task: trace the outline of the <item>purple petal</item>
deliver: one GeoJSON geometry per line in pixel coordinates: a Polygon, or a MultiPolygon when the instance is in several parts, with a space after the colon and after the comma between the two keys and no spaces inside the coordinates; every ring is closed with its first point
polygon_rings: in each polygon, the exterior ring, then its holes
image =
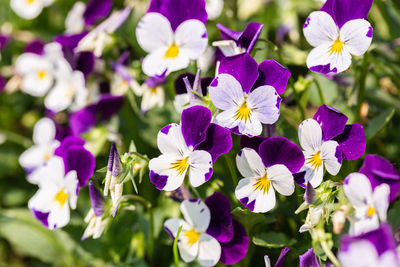
{"type": "Polygon", "coordinates": [[[346,125],[344,130],[342,134],[333,139],[338,142],[343,152],[344,158],[347,160],[355,160],[359,158],[365,152],[366,144],[366,138],[364,130],[361,124],[355,123],[350,125],[346,125]]]}
{"type": "Polygon", "coordinates": [[[164,16],[170,21],[173,32],[183,22],[187,20],[194,19],[199,20],[205,24],[207,20],[207,13],[205,9],[205,0],[193,0],[189,1],[185,0],[152,0],[150,4],[149,8],[147,12],[156,12],[160,13],[164,16]]]}
{"type": "Polygon", "coordinates": [[[302,172],[298,172],[294,174],[293,173],[294,181],[301,187],[306,188],[305,181],[305,173],[307,172],[303,171],[302,172]]]}
{"type": "Polygon", "coordinates": [[[113,165],[114,161],[114,155],[116,148],[114,141],[111,145],[108,161],[107,168],[107,170],[111,172],[112,170],[113,165]]]}
{"type": "Polygon", "coordinates": [[[93,25],[96,21],[105,17],[110,11],[112,7],[112,0],[90,0],[83,15],[83,17],[85,21],[85,25],[88,26],[93,25]]]}
{"type": "Polygon", "coordinates": [[[110,94],[102,94],[99,101],[96,106],[96,109],[99,115],[100,122],[101,121],[105,121],[109,120],[112,116],[118,113],[118,112],[122,107],[124,103],[124,97],[122,96],[114,96],[110,94]]]}
{"type": "Polygon", "coordinates": [[[288,80],[291,75],[290,71],[286,68],[274,60],[271,59],[261,62],[258,68],[259,76],[254,87],[255,88],[265,85],[269,85],[274,87],[278,94],[283,94],[286,88],[288,80]]]}
{"type": "Polygon", "coordinates": [[[275,267],[281,267],[283,266],[283,262],[285,258],[286,255],[290,249],[291,248],[286,247],[284,248],[283,248],[277,261],[275,264],[275,267]]]}
{"type": "MultiPolygon", "coordinates": [[[[193,85],[195,79],[195,75],[191,73],[184,73],[179,75],[176,79],[174,83],[174,86],[176,94],[186,94],[187,90],[183,79],[186,77],[191,85],[193,85]]],[[[205,96],[207,95],[207,88],[211,83],[214,78],[212,77],[205,77],[200,79],[201,87],[202,91],[202,95],[205,96]]]]}
{"type": "Polygon", "coordinates": [[[243,32],[236,32],[220,24],[217,24],[217,26],[220,31],[223,38],[227,40],[234,40],[239,47],[244,48],[246,49],[246,53],[250,53],[255,45],[262,30],[264,24],[260,24],[256,22],[252,22],[248,24],[243,32]]]}
{"type": "Polygon", "coordinates": [[[310,70],[317,73],[327,74],[332,73],[337,73],[337,69],[336,67],[332,69],[331,70],[330,63],[329,63],[325,65],[320,65],[312,66],[311,65],[310,70]]]}
{"type": "Polygon", "coordinates": [[[150,180],[152,184],[154,184],[157,189],[162,190],[165,186],[167,182],[168,178],[168,176],[164,175],[160,175],[151,170],[150,173],[150,180]]]}
{"type": "Polygon", "coordinates": [[[194,106],[184,110],[182,113],[181,122],[181,128],[183,136],[187,146],[195,148],[202,142],[206,139],[206,131],[210,124],[212,117],[211,111],[207,108],[203,106],[194,106]]]}
{"type": "Polygon", "coordinates": [[[348,119],[344,114],[337,110],[329,106],[325,105],[321,105],[318,109],[313,118],[319,123],[322,129],[323,137],[323,141],[330,140],[339,135],[343,133],[348,119]]]}
{"type": "Polygon", "coordinates": [[[211,235],[220,242],[227,242],[231,241],[234,235],[234,230],[232,222],[231,207],[229,200],[221,193],[216,192],[204,200],[206,204],[210,210],[211,214],[211,220],[209,226],[207,230],[207,234],[211,235]]]}
{"type": "Polygon", "coordinates": [[[220,155],[227,153],[231,150],[232,146],[232,141],[231,132],[227,129],[211,122],[206,133],[206,139],[195,149],[200,150],[204,150],[210,153],[212,157],[214,163],[220,155]]]}
{"type": "Polygon", "coordinates": [[[307,204],[311,204],[315,201],[316,197],[316,192],[312,185],[308,182],[306,186],[306,190],[304,195],[304,199],[307,204]]]}
{"type": "Polygon", "coordinates": [[[112,171],[112,176],[118,177],[122,172],[122,166],[119,153],[118,152],[117,148],[114,148],[113,162],[112,171]]]}
{"type": "Polygon", "coordinates": [[[301,149],[297,145],[285,138],[276,136],[277,137],[271,137],[266,140],[262,142],[259,148],[259,154],[265,166],[269,167],[276,164],[282,164],[286,166],[292,173],[296,173],[303,166],[305,161],[303,153],[301,149]]]}
{"type": "Polygon", "coordinates": [[[54,39],[54,41],[60,44],[63,48],[63,49],[68,48],[72,50],[76,48],[81,39],[84,37],[88,34],[87,30],[86,32],[84,32],[76,34],[68,34],[56,36],[54,39]]]}
{"type": "Polygon", "coordinates": [[[300,267],[320,267],[320,265],[316,256],[314,253],[312,248],[310,249],[309,249],[303,254],[299,256],[300,267]]]}
{"type": "Polygon", "coordinates": [[[67,173],[72,170],[76,170],[80,188],[81,187],[84,187],[89,179],[93,175],[95,167],[95,159],[92,153],[87,150],[82,146],[73,146],[68,149],[66,154],[63,157],[64,162],[67,173]]]}
{"type": "Polygon", "coordinates": [[[240,140],[240,144],[242,148],[244,148],[246,147],[254,149],[255,151],[259,151],[259,147],[263,141],[265,141],[267,138],[268,137],[260,136],[249,137],[245,135],[242,135],[240,140]]]}
{"type": "Polygon", "coordinates": [[[105,203],[103,197],[94,184],[92,180],[90,180],[88,185],[89,189],[89,193],[90,197],[91,205],[94,212],[97,217],[101,217],[104,213],[105,209],[105,203]]]}
{"type": "Polygon", "coordinates": [[[248,249],[249,242],[249,238],[244,228],[240,223],[235,220],[233,220],[234,235],[231,241],[226,243],[221,242],[221,255],[220,262],[225,265],[231,265],[236,263],[242,260],[246,256],[248,249]]]}
{"type": "Polygon", "coordinates": [[[49,227],[48,222],[48,220],[49,212],[43,212],[33,209],[31,209],[32,212],[37,220],[39,220],[44,226],[49,227]]]}
{"type": "Polygon", "coordinates": [[[364,160],[363,164],[359,172],[364,174],[369,178],[371,185],[373,189],[381,184],[385,183],[389,185],[390,189],[390,197],[389,195],[390,202],[393,202],[397,197],[400,190],[400,176],[398,172],[390,162],[384,158],[380,156],[376,155],[367,155],[364,160]]]}
{"type": "Polygon", "coordinates": [[[219,73],[226,73],[232,75],[241,85],[244,92],[249,93],[257,79],[259,75],[258,70],[258,64],[248,53],[243,53],[238,55],[233,56],[222,59],[220,65],[219,69],[219,73]]]}
{"type": "Polygon", "coordinates": [[[69,125],[74,135],[78,136],[83,133],[88,131],[93,127],[96,125],[97,117],[96,107],[93,105],[91,105],[84,108],[73,113],[69,116],[69,125]]]}
{"type": "Polygon", "coordinates": [[[0,93],[3,92],[4,88],[5,88],[6,80],[3,76],[0,75],[0,93]]]}
{"type": "Polygon", "coordinates": [[[39,55],[43,55],[44,53],[44,43],[42,41],[38,40],[35,40],[31,42],[25,47],[25,53],[33,53],[39,55]]]}
{"type": "Polygon", "coordinates": [[[95,65],[95,57],[93,53],[88,51],[83,51],[85,52],[80,52],[74,55],[74,70],[78,70],[82,72],[84,75],[86,77],[93,72],[95,65]]]}
{"type": "Polygon", "coordinates": [[[6,35],[2,34],[0,34],[0,50],[1,52],[10,41],[11,40],[11,36],[6,35]]]}
{"type": "Polygon", "coordinates": [[[58,148],[55,150],[54,155],[62,157],[64,157],[69,149],[73,146],[82,146],[85,144],[85,140],[79,137],[75,136],[68,136],[62,140],[58,148]]]}
{"type": "Polygon", "coordinates": [[[167,70],[166,70],[160,75],[155,75],[157,76],[147,78],[145,82],[149,87],[153,88],[166,83],[166,74],[167,70]]]}
{"type": "Polygon", "coordinates": [[[372,243],[375,247],[379,255],[381,255],[385,252],[389,250],[395,251],[396,247],[396,242],[393,235],[391,227],[389,224],[386,223],[381,225],[379,228],[357,236],[344,235],[341,239],[341,244],[340,249],[342,253],[348,250],[351,243],[356,241],[363,240],[367,240],[372,243]]]}
{"type": "Polygon", "coordinates": [[[373,0],[327,0],[326,2],[320,10],[320,11],[324,11],[331,15],[331,16],[335,21],[339,28],[340,28],[348,21],[356,19],[366,19],[373,2],[373,0]]]}

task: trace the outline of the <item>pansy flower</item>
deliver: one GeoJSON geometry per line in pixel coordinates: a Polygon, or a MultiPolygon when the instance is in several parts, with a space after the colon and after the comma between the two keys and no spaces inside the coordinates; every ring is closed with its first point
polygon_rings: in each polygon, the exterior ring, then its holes
{"type": "Polygon", "coordinates": [[[368,49],[371,43],[373,34],[373,30],[366,18],[371,7],[373,0],[328,0],[320,10],[321,11],[312,12],[307,19],[303,27],[304,34],[307,40],[314,48],[307,57],[307,65],[311,71],[323,73],[339,73],[348,69],[351,64],[352,55],[357,56],[363,55],[368,49]]]}
{"type": "Polygon", "coordinates": [[[201,266],[213,266],[220,260],[221,254],[221,246],[217,240],[206,232],[206,231],[210,224],[211,218],[210,210],[204,202],[199,199],[192,199],[188,200],[184,200],[181,204],[180,208],[185,220],[176,218],[168,219],[164,224],[165,230],[170,234],[172,238],[176,238],[179,228],[183,227],[178,238],[178,248],[182,259],[186,262],[190,262],[197,260],[201,266]]]}
{"type": "MultiPolygon", "coordinates": [[[[34,145],[20,155],[19,160],[20,165],[28,172],[32,172],[37,168],[43,166],[53,155],[55,150],[59,145],[59,141],[55,140],[56,130],[55,126],[52,120],[48,118],[42,118],[35,124],[33,132],[33,139],[34,145]]],[[[37,183],[32,175],[28,175],[28,181],[33,183],[37,183]]]]}
{"type": "Polygon", "coordinates": [[[340,242],[340,249],[338,256],[341,266],[346,267],[365,267],[388,266],[400,266],[400,261],[398,253],[396,249],[396,241],[392,232],[391,226],[387,224],[384,224],[377,229],[357,236],[349,236],[347,235],[343,236],[340,242]]]}
{"type": "Polygon", "coordinates": [[[326,105],[321,105],[312,119],[308,119],[302,122],[299,127],[298,132],[299,139],[306,161],[296,181],[300,184],[310,182],[314,188],[319,186],[322,181],[325,169],[332,175],[336,175],[340,170],[343,159],[350,160],[358,159],[365,152],[366,141],[363,127],[357,123],[346,125],[348,119],[344,114],[337,110],[326,105]]]}
{"type": "Polygon", "coordinates": [[[245,207],[254,212],[266,212],[274,208],[276,200],[275,194],[275,190],[284,195],[288,196],[293,194],[295,188],[293,174],[297,172],[304,164],[304,157],[299,147],[295,144],[283,137],[270,137],[261,143],[259,147],[258,152],[250,148],[243,148],[238,154],[236,158],[236,163],[240,173],[244,178],[240,180],[235,190],[235,195],[245,207]]]}
{"type": "Polygon", "coordinates": [[[164,89],[162,85],[166,83],[165,75],[166,73],[165,71],[163,74],[152,77],[147,78],[145,82],[141,86],[134,88],[134,91],[137,95],[142,96],[141,105],[141,112],[144,113],[153,108],[157,106],[162,107],[165,101],[165,96],[164,89]]]}
{"type": "Polygon", "coordinates": [[[196,60],[204,53],[208,42],[205,24],[207,19],[204,0],[194,0],[190,1],[182,0],[172,0],[160,1],[152,0],[146,15],[140,21],[136,29],[136,34],[137,40],[142,49],[149,53],[143,60],[142,68],[144,73],[149,76],[160,75],[167,70],[167,74],[187,67],[191,60],[196,60]]]}
{"type": "Polygon", "coordinates": [[[69,222],[70,216],[70,208],[76,209],[77,195],[79,183],[76,171],[71,171],[65,174],[64,169],[64,164],[62,158],[58,157],[52,157],[46,165],[39,170],[38,176],[40,176],[39,189],[29,201],[28,206],[32,211],[37,219],[41,221],[43,225],[51,229],[59,228],[64,226],[69,222]]]}
{"type": "Polygon", "coordinates": [[[387,184],[382,184],[372,189],[371,185],[368,179],[364,174],[358,173],[352,173],[346,177],[343,187],[344,192],[347,198],[355,209],[354,215],[355,219],[350,228],[350,234],[358,234],[372,230],[373,230],[379,227],[380,222],[385,222],[389,205],[389,197],[390,189],[387,184]]]}
{"type": "Polygon", "coordinates": [[[33,19],[37,17],[42,11],[44,7],[46,7],[50,5],[55,1],[53,0],[11,0],[10,5],[13,11],[19,16],[25,19],[33,19]]]}
{"type": "Polygon", "coordinates": [[[212,45],[219,48],[225,56],[231,56],[243,53],[250,53],[252,50],[258,39],[264,25],[254,22],[250,22],[246,27],[243,32],[236,32],[220,24],[217,24],[218,29],[219,29],[224,40],[222,41],[215,41],[212,45]]]}
{"type": "Polygon", "coordinates": [[[242,54],[222,59],[219,68],[219,74],[212,82],[209,88],[210,99],[216,107],[223,111],[216,116],[216,123],[224,127],[231,129],[234,133],[252,136],[260,135],[262,131],[262,124],[271,124],[277,121],[280,113],[279,109],[281,100],[280,96],[285,90],[288,79],[290,75],[289,71],[274,60],[266,60],[259,64],[247,53],[242,54]]]}
{"type": "Polygon", "coordinates": [[[180,124],[170,124],[161,129],[158,135],[157,140],[158,146],[162,154],[158,157],[150,160],[149,165],[151,182],[160,190],[171,191],[175,190],[181,186],[187,173],[191,186],[198,187],[210,179],[213,171],[213,162],[222,154],[229,152],[232,146],[232,139],[229,131],[218,125],[211,123],[212,115],[208,108],[201,106],[194,106],[183,111],[180,124]]]}

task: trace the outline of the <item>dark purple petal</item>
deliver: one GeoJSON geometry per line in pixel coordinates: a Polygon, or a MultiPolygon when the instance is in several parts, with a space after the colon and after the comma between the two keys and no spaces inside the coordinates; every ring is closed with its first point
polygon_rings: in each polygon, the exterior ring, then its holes
{"type": "Polygon", "coordinates": [[[308,182],[306,186],[306,190],[304,195],[304,199],[307,204],[311,204],[315,201],[316,197],[316,192],[312,185],[308,182]]]}
{"type": "Polygon", "coordinates": [[[183,79],[184,79],[186,76],[190,84],[193,84],[195,79],[195,75],[191,73],[183,73],[178,76],[174,82],[174,86],[176,94],[186,94],[187,92],[186,86],[183,79]]]}
{"type": "Polygon", "coordinates": [[[165,186],[167,182],[168,178],[168,176],[164,175],[160,175],[151,170],[150,173],[150,179],[151,183],[155,185],[157,189],[162,190],[165,186]]]}
{"type": "Polygon", "coordinates": [[[255,45],[262,30],[264,24],[260,24],[256,22],[252,22],[248,24],[243,32],[236,32],[220,24],[217,24],[217,26],[220,31],[223,38],[227,40],[234,40],[239,47],[246,49],[246,53],[250,53],[255,45]]]}
{"type": "Polygon", "coordinates": [[[248,53],[243,53],[238,55],[233,56],[222,59],[219,69],[219,73],[226,73],[232,75],[241,85],[244,92],[249,93],[257,79],[259,75],[258,70],[258,64],[248,53]]]}
{"type": "Polygon", "coordinates": [[[318,65],[310,67],[310,70],[317,73],[327,74],[330,73],[337,73],[337,69],[336,67],[332,69],[331,70],[330,63],[329,63],[325,65],[318,65]]]}
{"type": "Polygon", "coordinates": [[[303,254],[299,256],[299,259],[300,267],[320,267],[320,265],[316,256],[314,253],[312,248],[310,249],[309,249],[303,254]]]}
{"type": "Polygon", "coordinates": [[[230,242],[225,243],[221,242],[221,255],[220,262],[225,265],[231,265],[236,263],[242,260],[246,256],[248,249],[249,242],[249,238],[244,228],[240,223],[233,219],[233,225],[234,235],[230,242]]]}
{"type": "Polygon", "coordinates": [[[0,93],[3,92],[4,88],[5,88],[6,80],[3,76],[0,75],[0,93]]]}
{"type": "Polygon", "coordinates": [[[221,193],[216,192],[204,200],[206,204],[210,210],[211,214],[211,220],[208,228],[206,232],[212,236],[220,242],[227,242],[231,241],[234,235],[234,230],[232,222],[231,207],[229,200],[221,193]]]}
{"type": "Polygon", "coordinates": [[[86,77],[93,72],[95,65],[95,57],[93,53],[94,52],[86,51],[83,52],[80,52],[74,55],[74,70],[78,70],[82,72],[84,75],[86,77]]]}
{"type": "Polygon", "coordinates": [[[105,17],[110,11],[112,7],[112,0],[90,0],[83,15],[84,21],[85,21],[85,25],[88,26],[93,25],[96,21],[105,17]]]}
{"type": "Polygon", "coordinates": [[[10,36],[2,34],[0,34],[0,51],[2,51],[9,42],[10,42],[11,38],[10,36]]]}
{"type": "Polygon", "coordinates": [[[55,150],[54,155],[62,157],[64,157],[69,149],[73,146],[82,146],[85,144],[85,140],[79,137],[75,136],[68,136],[62,140],[58,148],[55,150]]]}
{"type": "Polygon", "coordinates": [[[33,53],[39,55],[43,55],[44,53],[44,45],[45,45],[42,41],[38,40],[35,40],[31,42],[25,47],[25,52],[28,53],[33,53]]]}
{"type": "Polygon", "coordinates": [[[166,83],[166,74],[167,70],[165,70],[161,75],[157,75],[152,77],[147,78],[145,82],[150,88],[153,88],[166,83]]]}
{"type": "Polygon", "coordinates": [[[212,117],[211,111],[207,108],[203,106],[194,106],[183,110],[181,118],[181,130],[185,141],[187,146],[195,148],[202,142],[206,139],[206,131],[210,124],[212,117]]]}
{"type": "Polygon", "coordinates": [[[72,50],[76,48],[81,39],[87,35],[88,34],[87,30],[86,32],[84,32],[76,34],[68,34],[56,36],[54,39],[55,42],[59,43],[62,47],[63,49],[68,48],[72,50]]]}
{"type": "Polygon", "coordinates": [[[147,12],[156,12],[160,13],[164,16],[170,21],[173,32],[183,22],[187,20],[194,19],[199,20],[205,24],[207,20],[207,13],[205,9],[205,0],[193,0],[189,1],[185,0],[152,0],[150,4],[149,8],[147,12]]]}
{"type": "Polygon", "coordinates": [[[195,149],[200,150],[204,150],[210,153],[212,157],[214,163],[220,155],[227,153],[231,150],[232,146],[232,141],[231,132],[227,129],[216,124],[211,123],[208,128],[206,134],[206,139],[195,149]]]}
{"type": "Polygon", "coordinates": [[[105,204],[103,196],[101,194],[94,184],[92,180],[90,180],[88,185],[89,189],[89,194],[92,208],[94,212],[97,217],[101,217],[104,213],[105,209],[105,204]]]}
{"type": "Polygon", "coordinates": [[[305,173],[307,172],[303,171],[300,171],[302,172],[298,172],[294,174],[293,173],[294,181],[301,187],[306,188],[305,181],[305,173]]]}
{"type": "Polygon", "coordinates": [[[74,169],[77,173],[77,177],[79,181],[79,186],[84,187],[89,179],[93,175],[95,167],[95,159],[92,153],[84,148],[83,146],[71,146],[63,157],[64,162],[66,171],[66,173],[74,169]]]}
{"type": "Polygon", "coordinates": [[[114,161],[114,155],[116,148],[114,141],[111,145],[108,161],[107,168],[107,170],[111,172],[112,170],[113,165],[114,161]]]}
{"type": "Polygon", "coordinates": [[[258,68],[259,76],[254,87],[255,88],[265,85],[269,85],[274,87],[278,94],[283,94],[286,88],[288,80],[291,75],[290,71],[286,68],[274,60],[272,59],[261,62],[258,68]]]}
{"type": "Polygon", "coordinates": [[[282,164],[286,166],[292,173],[296,173],[303,166],[305,161],[303,153],[301,149],[297,145],[285,138],[276,136],[277,137],[271,137],[262,142],[259,148],[259,154],[265,166],[268,167],[278,164],[282,164]]]}
{"type": "Polygon", "coordinates": [[[96,125],[97,117],[96,107],[93,105],[91,105],[84,108],[73,113],[69,116],[69,125],[74,135],[78,136],[83,133],[88,131],[93,127],[96,125]]]}
{"type": "Polygon", "coordinates": [[[117,114],[120,109],[122,108],[124,101],[124,97],[122,96],[114,96],[110,94],[102,94],[99,101],[96,105],[96,109],[99,116],[99,120],[102,121],[106,121],[110,119],[113,115],[117,114]]]}
{"type": "Polygon", "coordinates": [[[398,172],[390,162],[384,158],[380,156],[376,155],[367,155],[364,160],[363,164],[359,172],[364,174],[369,178],[371,185],[373,189],[381,184],[385,183],[389,185],[390,189],[390,197],[389,195],[390,202],[393,202],[397,197],[400,191],[400,176],[398,172]]]}
{"type": "Polygon", "coordinates": [[[247,197],[240,199],[239,201],[247,208],[252,211],[254,210],[255,204],[255,198],[253,201],[249,202],[249,198],[247,197]]]}
{"type": "Polygon", "coordinates": [[[339,28],[340,28],[348,21],[356,19],[366,19],[373,2],[373,0],[327,0],[326,2],[320,10],[320,11],[324,11],[331,15],[335,21],[339,28]]]}
{"type": "Polygon", "coordinates": [[[335,109],[331,107],[324,104],[319,107],[313,118],[319,123],[322,129],[323,137],[324,141],[330,140],[339,135],[343,133],[348,119],[346,115],[335,109]]]}
{"type": "Polygon", "coordinates": [[[259,151],[259,147],[261,143],[267,139],[267,137],[261,136],[247,137],[249,136],[243,135],[242,135],[240,139],[240,144],[242,148],[244,148],[246,147],[254,149],[255,151],[259,151]]]}
{"type": "Polygon", "coordinates": [[[286,247],[284,248],[283,248],[277,261],[275,264],[275,267],[281,267],[283,266],[283,262],[285,258],[286,255],[290,249],[291,248],[286,247]]]}
{"type": "Polygon", "coordinates": [[[333,139],[338,142],[343,152],[344,159],[349,160],[356,160],[364,154],[366,146],[366,138],[364,130],[361,124],[355,123],[350,125],[346,125],[346,126],[342,134],[333,139]]]}
{"type": "Polygon", "coordinates": [[[381,255],[388,250],[395,251],[396,247],[396,242],[393,235],[391,227],[389,224],[386,223],[381,225],[379,228],[357,236],[344,235],[341,239],[341,244],[340,249],[342,252],[346,252],[348,250],[351,243],[361,240],[367,240],[372,243],[375,247],[379,255],[381,255]]]}
{"type": "Polygon", "coordinates": [[[122,166],[119,153],[118,152],[117,148],[116,148],[112,151],[114,151],[113,160],[112,172],[112,176],[117,177],[122,173],[122,166]]]}
{"type": "Polygon", "coordinates": [[[37,220],[39,220],[44,226],[49,227],[48,222],[48,220],[49,212],[43,212],[33,209],[31,209],[32,212],[37,220]]]}

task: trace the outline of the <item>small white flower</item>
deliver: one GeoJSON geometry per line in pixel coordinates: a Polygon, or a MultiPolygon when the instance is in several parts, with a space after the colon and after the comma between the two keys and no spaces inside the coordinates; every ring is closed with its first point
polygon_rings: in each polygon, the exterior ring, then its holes
{"type": "Polygon", "coordinates": [[[43,8],[47,6],[48,6],[54,2],[54,0],[11,0],[10,5],[14,12],[19,16],[25,19],[31,19],[35,18],[41,13],[43,8]]]}
{"type": "Polygon", "coordinates": [[[83,31],[85,25],[85,21],[84,20],[83,15],[86,9],[86,5],[82,2],[76,2],[69,12],[66,18],[65,23],[66,33],[70,34],[79,33],[83,31]]]}

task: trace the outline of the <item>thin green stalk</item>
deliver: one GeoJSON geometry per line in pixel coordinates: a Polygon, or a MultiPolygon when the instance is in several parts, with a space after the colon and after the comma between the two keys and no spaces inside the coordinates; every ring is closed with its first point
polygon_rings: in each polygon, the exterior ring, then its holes
{"type": "Polygon", "coordinates": [[[321,103],[321,105],[325,104],[325,102],[323,94],[322,89],[317,79],[314,79],[314,82],[317,88],[321,103]]]}
{"type": "Polygon", "coordinates": [[[189,182],[189,185],[193,192],[196,196],[196,198],[202,199],[201,198],[201,197],[199,193],[195,187],[193,187],[189,182]]]}
{"type": "Polygon", "coordinates": [[[226,154],[225,153],[224,158],[225,160],[227,165],[232,178],[233,185],[236,186],[238,183],[238,179],[237,175],[236,170],[232,162],[230,157],[226,154]]]}
{"type": "Polygon", "coordinates": [[[334,266],[339,267],[341,266],[338,260],[329,247],[326,241],[321,241],[321,243],[320,243],[322,248],[326,254],[327,256],[334,266]]]}
{"type": "Polygon", "coordinates": [[[368,60],[368,52],[364,54],[362,67],[358,82],[359,84],[358,95],[357,104],[356,121],[359,121],[360,119],[362,103],[363,103],[365,96],[366,84],[366,80],[368,72],[369,61],[368,60]]]}
{"type": "Polygon", "coordinates": [[[128,99],[129,102],[132,109],[136,114],[140,114],[140,111],[138,106],[135,100],[135,96],[132,90],[128,89],[127,93],[128,99]]]}
{"type": "Polygon", "coordinates": [[[33,142],[29,139],[23,136],[10,131],[2,130],[0,130],[0,136],[4,136],[7,141],[10,141],[20,145],[26,148],[28,148],[33,145],[33,142]]]}
{"type": "Polygon", "coordinates": [[[178,238],[181,232],[183,225],[179,227],[178,231],[173,244],[173,251],[175,267],[179,267],[179,263],[178,248],[177,246],[178,238]]]}

